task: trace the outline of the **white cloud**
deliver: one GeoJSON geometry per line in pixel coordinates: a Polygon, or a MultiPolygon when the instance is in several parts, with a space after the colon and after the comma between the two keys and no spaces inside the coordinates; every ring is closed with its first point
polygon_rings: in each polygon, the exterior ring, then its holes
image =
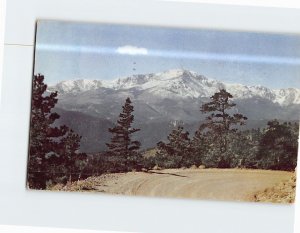
{"type": "Polygon", "coordinates": [[[118,51],[116,52],[120,54],[133,55],[146,55],[148,54],[148,50],[146,48],[133,46],[131,45],[126,45],[124,46],[118,47],[116,51],[118,51]]]}

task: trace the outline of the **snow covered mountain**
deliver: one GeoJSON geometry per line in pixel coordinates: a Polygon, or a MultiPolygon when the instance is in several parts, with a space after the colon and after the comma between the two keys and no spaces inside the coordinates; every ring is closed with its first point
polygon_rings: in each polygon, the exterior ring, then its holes
{"type": "Polygon", "coordinates": [[[235,99],[247,99],[257,97],[277,103],[282,106],[287,106],[293,104],[300,104],[300,89],[293,88],[274,90],[259,85],[249,86],[238,84],[225,83],[217,80],[206,78],[206,77],[195,72],[180,69],[176,69],[158,73],[133,75],[129,77],[121,78],[111,81],[89,80],[85,79],[79,80],[71,80],[60,82],[54,86],[48,87],[49,91],[57,90],[60,95],[73,94],[79,94],[88,91],[97,90],[101,88],[109,89],[115,91],[145,92],[156,97],[178,99],[211,97],[216,92],[224,88],[233,95],[235,99]]]}
{"type": "Polygon", "coordinates": [[[60,82],[57,84],[53,86],[49,86],[48,89],[50,91],[58,91],[59,94],[76,93],[92,90],[98,89],[103,86],[102,81],[96,80],[92,80],[82,79],[80,80],[69,80],[60,82]]]}
{"type": "Polygon", "coordinates": [[[136,133],[137,138],[142,144],[144,148],[153,148],[158,141],[164,140],[176,122],[183,122],[186,130],[192,133],[199,127],[199,123],[205,120],[206,115],[200,112],[200,107],[209,101],[209,97],[219,90],[224,88],[233,95],[236,105],[232,111],[241,113],[248,117],[246,129],[265,127],[268,121],[276,118],[285,121],[299,121],[300,105],[300,90],[293,88],[274,90],[261,86],[249,86],[238,84],[223,83],[217,80],[207,78],[194,72],[183,70],[169,70],[169,71],[153,74],[135,75],[110,81],[88,80],[74,80],[64,81],[48,88],[48,91],[58,91],[59,100],[56,106],[56,111],[61,116],[58,120],[58,124],[66,124],[83,137],[81,145],[82,150],[86,152],[95,152],[106,149],[105,142],[109,141],[111,136],[107,128],[114,126],[126,98],[130,97],[134,105],[134,126],[143,130],[136,133]]]}

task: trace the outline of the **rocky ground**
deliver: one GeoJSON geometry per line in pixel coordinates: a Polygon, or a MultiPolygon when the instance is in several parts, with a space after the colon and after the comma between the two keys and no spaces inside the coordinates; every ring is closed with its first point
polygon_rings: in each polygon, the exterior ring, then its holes
{"type": "Polygon", "coordinates": [[[276,185],[270,188],[267,188],[255,194],[254,195],[254,201],[260,202],[264,202],[285,203],[292,203],[295,201],[296,185],[296,176],[294,173],[291,178],[285,181],[283,181],[276,185]]]}

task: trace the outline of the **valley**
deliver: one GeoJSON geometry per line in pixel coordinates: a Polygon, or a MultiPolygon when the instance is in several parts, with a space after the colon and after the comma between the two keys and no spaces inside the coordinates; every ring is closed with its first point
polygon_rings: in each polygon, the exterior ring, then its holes
{"type": "Polygon", "coordinates": [[[106,149],[105,143],[111,139],[108,129],[114,125],[120,113],[122,104],[127,97],[131,97],[134,107],[134,126],[142,130],[135,135],[137,140],[141,141],[143,149],[154,148],[159,141],[164,140],[169,133],[176,125],[180,124],[192,134],[197,130],[201,122],[205,121],[206,115],[200,112],[200,106],[204,103],[209,101],[210,96],[221,88],[225,88],[233,95],[236,105],[231,111],[235,113],[240,113],[248,116],[247,124],[240,129],[264,128],[269,120],[276,119],[283,121],[298,121],[300,109],[300,90],[293,88],[273,90],[260,86],[247,86],[239,84],[223,83],[217,80],[207,78],[195,72],[177,69],[154,74],[141,74],[109,81],[93,80],[72,80],[64,81],[52,86],[48,87],[48,91],[58,91],[59,102],[54,110],[60,114],[59,124],[64,124],[70,127],[77,133],[82,136],[81,151],[91,153],[102,151],[106,149]]]}

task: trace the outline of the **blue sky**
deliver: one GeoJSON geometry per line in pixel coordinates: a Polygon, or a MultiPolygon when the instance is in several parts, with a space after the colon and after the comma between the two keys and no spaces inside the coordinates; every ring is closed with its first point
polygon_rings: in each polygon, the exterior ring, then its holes
{"type": "Polygon", "coordinates": [[[300,35],[290,35],[255,33],[193,29],[189,29],[103,24],[65,22],[51,21],[39,21],[37,27],[35,65],[35,74],[39,73],[44,74],[48,84],[54,84],[63,80],[78,79],[92,79],[109,80],[129,75],[159,72],[171,69],[186,69],[195,71],[205,76],[226,82],[250,85],[261,85],[271,88],[280,88],[295,87],[300,88],[300,35]]]}

